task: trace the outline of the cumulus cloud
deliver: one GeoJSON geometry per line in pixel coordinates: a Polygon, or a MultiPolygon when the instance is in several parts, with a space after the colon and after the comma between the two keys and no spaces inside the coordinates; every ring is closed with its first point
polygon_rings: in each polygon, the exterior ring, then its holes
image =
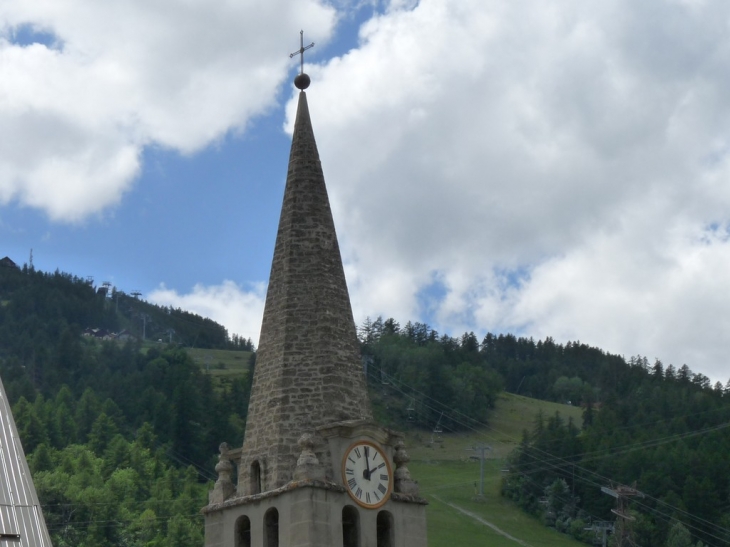
{"type": "Polygon", "coordinates": [[[147,300],[158,305],[183,309],[211,319],[225,326],[228,330],[230,335],[237,334],[245,338],[249,338],[257,345],[264,306],[265,294],[265,285],[259,283],[248,290],[231,281],[227,280],[219,285],[211,286],[195,285],[191,291],[185,294],[180,294],[176,290],[167,288],[164,284],[149,294],[147,300]]]}
{"type": "MultiPolygon", "coordinates": [[[[726,325],[730,312],[730,251],[727,228],[730,223],[730,72],[730,4],[721,1],[607,0],[603,2],[511,0],[292,1],[186,2],[132,0],[114,4],[84,0],[7,0],[0,8],[0,123],[11,138],[0,139],[0,204],[14,202],[44,210],[53,219],[73,222],[119,202],[140,171],[143,148],[153,145],[191,154],[271,108],[285,76],[291,39],[303,26],[318,44],[330,38],[339,20],[350,20],[366,4],[377,11],[360,29],[358,47],[309,70],[313,82],[308,97],[339,234],[356,317],[383,315],[427,321],[444,333],[497,331],[586,342],[620,354],[656,357],[725,380],[726,325]],[[21,31],[38,39],[18,40],[21,31]]],[[[196,286],[188,295],[160,286],[153,301],[187,308],[225,323],[231,332],[257,337],[263,294],[225,282],[213,287],[196,286]],[[242,320],[228,315],[238,307],[259,310],[242,320]]],[[[287,128],[291,131],[295,101],[287,103],[287,128]]]]}
{"type": "Polygon", "coordinates": [[[87,0],[7,0],[0,9],[0,123],[6,136],[0,142],[0,205],[13,201],[43,210],[54,220],[76,221],[118,202],[139,172],[142,148],[153,145],[191,154],[233,129],[243,129],[249,120],[274,105],[274,97],[288,70],[287,46],[303,24],[317,41],[329,39],[335,24],[335,10],[316,0],[288,0],[220,2],[197,0],[182,3],[166,0],[152,3],[141,0],[110,3],[87,0]]]}
{"type": "MultiPolygon", "coordinates": [[[[422,0],[417,3],[395,1],[360,28],[359,47],[310,71],[313,81],[308,97],[346,263],[357,315],[428,319],[441,330],[514,331],[529,336],[553,336],[563,342],[576,339],[627,355],[640,354],[690,366],[716,378],[726,375],[724,334],[730,310],[730,277],[722,274],[729,258],[725,226],[730,221],[728,72],[730,5],[721,1],[675,2],[610,0],[599,5],[572,0],[557,3],[522,0],[422,0]]],[[[295,106],[293,100],[287,106],[289,131],[295,106]]]]}

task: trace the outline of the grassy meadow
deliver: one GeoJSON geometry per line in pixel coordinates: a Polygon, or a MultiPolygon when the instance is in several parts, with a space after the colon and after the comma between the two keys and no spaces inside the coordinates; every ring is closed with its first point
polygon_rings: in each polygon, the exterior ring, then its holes
{"type": "Polygon", "coordinates": [[[559,411],[564,418],[572,417],[577,424],[581,424],[581,408],[536,400],[510,394],[501,394],[490,420],[490,426],[483,431],[466,434],[442,434],[440,442],[428,432],[412,432],[407,435],[408,451],[411,457],[409,468],[414,479],[418,480],[422,495],[430,502],[427,508],[429,547],[480,546],[567,547],[585,545],[545,527],[537,520],[525,514],[509,501],[499,495],[502,472],[506,465],[505,458],[520,441],[523,429],[532,429],[535,417],[540,410],[547,416],[559,411]],[[480,464],[471,448],[478,443],[484,443],[492,449],[487,454],[484,471],[484,497],[476,502],[480,472],[480,464]]]}
{"type": "Polygon", "coordinates": [[[215,384],[220,385],[224,380],[247,375],[249,368],[249,359],[252,352],[225,350],[194,348],[186,348],[186,350],[195,362],[205,371],[212,376],[215,384]]]}

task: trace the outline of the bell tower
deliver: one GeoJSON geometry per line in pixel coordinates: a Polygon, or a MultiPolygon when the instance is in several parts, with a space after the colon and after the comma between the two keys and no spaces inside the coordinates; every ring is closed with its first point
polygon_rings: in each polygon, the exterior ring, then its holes
{"type": "MultiPolygon", "coordinates": [[[[401,434],[378,426],[373,420],[339,248],[305,94],[311,79],[302,71],[294,81],[300,91],[285,190],[270,275],[243,446],[232,450],[223,442],[216,470],[219,476],[205,509],[205,547],[426,547],[425,503],[407,469],[408,458],[401,434]]],[[[298,55],[307,50],[302,41],[298,55]]]]}

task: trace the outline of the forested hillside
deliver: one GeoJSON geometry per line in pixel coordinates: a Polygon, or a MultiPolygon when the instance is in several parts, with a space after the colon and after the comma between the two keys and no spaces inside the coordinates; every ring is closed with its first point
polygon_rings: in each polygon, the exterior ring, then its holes
{"type": "MultiPolygon", "coordinates": [[[[67,274],[0,268],[0,374],[9,396],[55,545],[94,546],[199,547],[202,543],[202,521],[198,510],[205,504],[219,443],[242,444],[253,362],[247,372],[214,376],[203,371],[182,346],[251,350],[250,340],[231,338],[222,326],[184,311],[156,307],[122,293],[102,294],[84,280],[67,274]],[[125,342],[81,335],[86,328],[131,331],[135,336],[125,342]],[[141,344],[142,331],[156,342],[141,344]]],[[[637,357],[629,360],[580,343],[559,344],[500,334],[450,336],[440,334],[424,324],[380,319],[367,321],[358,328],[376,419],[397,429],[460,431],[488,429],[490,410],[501,390],[584,407],[583,424],[566,422],[558,416],[541,416],[513,456],[503,493],[550,526],[583,539],[590,521],[613,520],[613,500],[599,489],[614,483],[633,484],[647,497],[631,501],[635,536],[642,547],[688,547],[701,540],[708,546],[728,544],[730,521],[730,385],[715,384],[684,366],[677,368],[637,357]]]]}
{"type": "Polygon", "coordinates": [[[407,407],[414,408],[425,426],[434,425],[443,412],[442,423],[455,430],[488,421],[488,411],[493,405],[496,394],[501,390],[535,398],[577,405],[600,398],[610,393],[623,393],[636,387],[634,382],[626,382],[626,375],[634,368],[622,358],[580,343],[556,344],[551,338],[541,341],[501,334],[486,333],[481,342],[472,331],[457,338],[440,334],[425,324],[408,322],[403,326],[393,319],[378,318],[372,322],[369,318],[358,330],[365,358],[370,363],[369,372],[371,383],[389,383],[401,389],[403,396],[400,401],[391,401],[389,408],[402,418],[407,415],[407,407]]]}
{"type": "Polygon", "coordinates": [[[416,424],[432,430],[437,426],[450,432],[488,426],[488,410],[501,386],[511,393],[583,406],[583,424],[566,421],[560,416],[540,416],[512,458],[502,493],[528,511],[542,518],[547,525],[587,541],[595,536],[585,529],[600,521],[615,521],[616,500],[600,488],[631,484],[645,496],[631,499],[628,529],[641,547],[690,547],[730,545],[730,382],[711,384],[707,376],[693,373],[686,364],[678,368],[638,357],[627,360],[580,343],[556,344],[551,338],[541,341],[505,335],[487,334],[480,343],[472,332],[457,338],[441,335],[422,323],[408,323],[402,328],[393,319],[366,321],[359,330],[364,353],[369,356],[371,395],[382,418],[402,427],[416,416],[416,424]]]}
{"type": "Polygon", "coordinates": [[[202,544],[202,521],[198,511],[206,502],[207,480],[213,479],[214,457],[221,441],[242,442],[250,374],[228,381],[214,389],[212,381],[181,347],[162,344],[143,349],[140,337],[123,342],[98,340],[80,334],[87,327],[117,330],[134,317],[135,310],[149,314],[148,325],[155,322],[200,343],[245,349],[251,347],[229,339],[223,326],[180,310],[164,310],[125,296],[117,302],[98,292],[86,281],[66,274],[0,268],[0,371],[29,461],[55,546],[83,546],[116,545],[135,546],[198,546],[202,544]]]}
{"type": "Polygon", "coordinates": [[[712,388],[684,367],[678,376],[671,366],[665,371],[659,361],[650,370],[642,360],[636,360],[619,375],[617,388],[599,394],[600,404],[586,404],[582,427],[556,416],[539,417],[532,432],[525,434],[522,444],[513,457],[503,492],[528,511],[541,516],[550,525],[579,537],[585,536],[584,527],[591,521],[616,519],[609,509],[616,507],[616,499],[601,492],[601,487],[613,488],[615,484],[633,485],[642,495],[630,498],[628,526],[637,544],[644,547],[683,546],[730,545],[730,391],[718,385],[712,388]]]}

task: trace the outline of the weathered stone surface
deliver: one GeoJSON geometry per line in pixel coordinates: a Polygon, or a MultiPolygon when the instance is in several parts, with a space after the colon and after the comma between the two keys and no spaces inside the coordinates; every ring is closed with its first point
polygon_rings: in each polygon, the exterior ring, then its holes
{"type": "Polygon", "coordinates": [[[233,469],[233,465],[230,460],[228,443],[223,442],[219,447],[220,454],[218,463],[215,468],[216,472],[219,474],[213,490],[209,492],[209,503],[214,504],[221,503],[233,495],[235,491],[235,487],[231,479],[233,469]]]}
{"type": "Polygon", "coordinates": [[[313,434],[305,433],[299,440],[299,445],[301,449],[301,453],[297,461],[297,465],[293,474],[294,481],[308,480],[306,479],[324,481],[326,476],[324,470],[314,452],[315,443],[313,434]]]}
{"type": "Polygon", "coordinates": [[[425,499],[421,498],[407,468],[408,457],[402,442],[402,434],[378,426],[372,418],[337,240],[304,92],[300,94],[285,193],[272,266],[243,447],[233,450],[222,444],[216,486],[210,494],[210,503],[205,509],[205,547],[222,547],[278,545],[285,547],[341,547],[345,526],[362,547],[380,546],[383,537],[392,547],[426,547],[425,499]],[[346,490],[343,463],[352,444],[364,441],[376,443],[383,449],[383,458],[393,462],[395,490],[377,507],[368,507],[346,490]],[[232,463],[238,466],[239,480],[235,494],[230,496],[232,463]]]}
{"type": "Polygon", "coordinates": [[[410,460],[410,456],[406,453],[404,440],[399,440],[394,447],[396,451],[393,460],[396,465],[396,469],[394,473],[395,479],[394,490],[399,493],[416,496],[419,490],[417,481],[412,480],[407,464],[410,460]]]}
{"type": "MultiPolygon", "coordinates": [[[[323,174],[313,133],[305,93],[301,91],[291,150],[287,179],[267,295],[239,472],[238,495],[251,494],[251,465],[258,461],[261,471],[261,487],[263,491],[279,488],[292,479],[300,451],[297,444],[301,435],[333,421],[372,418],[346,283],[323,174]]],[[[327,460],[327,455],[318,453],[319,461],[327,460]]]]}
{"type": "MultiPolygon", "coordinates": [[[[295,481],[280,489],[255,496],[231,499],[220,505],[206,507],[203,511],[205,518],[205,547],[235,547],[240,544],[235,537],[236,523],[242,516],[250,520],[250,543],[252,547],[264,547],[264,515],[271,507],[279,511],[279,545],[283,547],[342,547],[342,511],[345,506],[353,507],[351,500],[342,487],[336,485],[314,481],[295,481]]],[[[427,547],[425,508],[421,503],[410,501],[400,502],[395,495],[378,511],[358,510],[362,535],[360,544],[364,547],[376,546],[377,515],[383,510],[393,515],[395,534],[394,547],[427,547]]]]}

